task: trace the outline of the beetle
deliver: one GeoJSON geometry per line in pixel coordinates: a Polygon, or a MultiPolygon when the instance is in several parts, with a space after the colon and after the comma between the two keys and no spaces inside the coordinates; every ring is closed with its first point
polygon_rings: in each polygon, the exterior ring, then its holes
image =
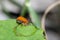
{"type": "Polygon", "coordinates": [[[28,20],[24,17],[22,16],[18,16],[20,17],[17,17],[16,21],[18,24],[22,24],[27,25],[28,24],[28,20]]]}

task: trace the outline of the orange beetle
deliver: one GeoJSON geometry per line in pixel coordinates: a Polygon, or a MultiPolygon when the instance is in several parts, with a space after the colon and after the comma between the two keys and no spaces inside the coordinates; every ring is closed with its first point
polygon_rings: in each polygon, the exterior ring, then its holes
{"type": "Polygon", "coordinates": [[[28,20],[22,16],[20,16],[16,19],[18,24],[24,23],[22,24],[26,25],[28,24],[28,20]]]}

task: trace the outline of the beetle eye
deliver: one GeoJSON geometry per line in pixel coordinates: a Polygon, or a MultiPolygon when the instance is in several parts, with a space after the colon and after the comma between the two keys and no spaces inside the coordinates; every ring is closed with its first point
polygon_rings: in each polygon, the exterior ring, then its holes
{"type": "Polygon", "coordinates": [[[20,24],[22,23],[22,21],[16,20],[17,23],[20,24]]]}

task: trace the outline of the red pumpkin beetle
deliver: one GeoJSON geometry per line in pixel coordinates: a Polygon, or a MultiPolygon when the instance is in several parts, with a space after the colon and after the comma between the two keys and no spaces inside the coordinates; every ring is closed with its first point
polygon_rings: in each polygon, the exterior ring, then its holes
{"type": "Polygon", "coordinates": [[[28,24],[28,20],[22,16],[18,16],[20,17],[16,17],[18,18],[16,19],[18,24],[22,24],[21,23],[25,25],[28,24]]]}

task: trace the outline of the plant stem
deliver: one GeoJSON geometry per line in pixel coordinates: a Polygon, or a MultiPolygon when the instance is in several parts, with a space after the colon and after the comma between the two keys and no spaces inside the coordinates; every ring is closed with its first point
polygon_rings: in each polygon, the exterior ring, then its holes
{"type": "Polygon", "coordinates": [[[24,16],[25,15],[27,10],[26,3],[30,1],[29,0],[25,0],[25,3],[22,10],[21,15],[22,16],[24,16]]]}
{"type": "Polygon", "coordinates": [[[21,8],[22,8],[22,5],[17,3],[18,2],[16,2],[12,0],[8,0],[11,2],[21,8]]]}

